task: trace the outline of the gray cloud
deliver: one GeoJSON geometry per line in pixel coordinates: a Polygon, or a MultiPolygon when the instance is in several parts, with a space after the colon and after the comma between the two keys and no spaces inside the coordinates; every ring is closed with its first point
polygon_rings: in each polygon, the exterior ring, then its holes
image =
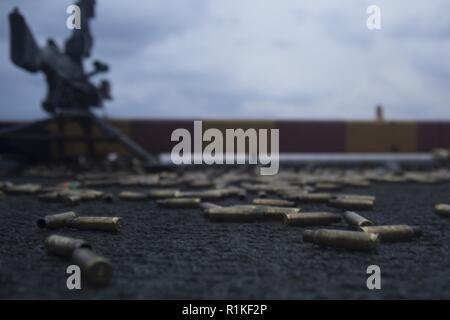
{"type": "MultiPolygon", "coordinates": [[[[381,0],[374,1],[382,8],[382,31],[369,31],[366,27],[366,9],[373,1],[348,0],[308,1],[236,0],[156,1],[132,0],[126,2],[117,0],[97,0],[97,17],[91,26],[96,39],[93,57],[110,62],[112,69],[108,78],[112,80],[115,100],[106,106],[107,114],[116,117],[143,117],[308,118],[334,118],[345,119],[372,118],[374,104],[383,103],[388,117],[404,119],[441,119],[450,116],[450,92],[448,88],[450,81],[450,20],[446,17],[450,4],[445,0],[418,1],[414,3],[404,0],[393,1],[381,0]]],[[[19,5],[40,43],[44,43],[47,36],[55,37],[60,43],[70,33],[65,28],[65,8],[72,1],[28,0],[24,1],[1,0],[0,11],[4,13],[0,20],[0,93],[3,98],[0,119],[13,118],[31,118],[43,116],[38,104],[46,92],[42,76],[30,75],[12,66],[9,61],[6,15],[15,4],[19,5]]]]}

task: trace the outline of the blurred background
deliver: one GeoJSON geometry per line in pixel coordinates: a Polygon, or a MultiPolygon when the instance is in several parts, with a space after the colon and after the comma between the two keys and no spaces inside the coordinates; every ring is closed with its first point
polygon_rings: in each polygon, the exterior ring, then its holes
{"type": "MultiPolygon", "coordinates": [[[[248,119],[334,119],[343,120],[374,119],[374,106],[383,104],[386,118],[397,120],[435,120],[450,119],[450,21],[448,17],[450,2],[443,0],[418,1],[356,0],[277,1],[269,0],[190,0],[151,0],[97,0],[97,17],[92,21],[91,28],[95,40],[92,58],[97,58],[109,63],[114,100],[106,105],[106,114],[113,118],[207,118],[248,119]],[[366,28],[367,7],[373,4],[380,6],[382,29],[370,31],[366,28]]],[[[0,120],[30,120],[46,116],[39,105],[47,92],[43,74],[31,75],[15,67],[9,60],[9,37],[7,15],[15,5],[20,8],[40,45],[44,45],[47,37],[54,37],[60,45],[70,32],[65,25],[68,15],[65,10],[73,0],[1,0],[0,5],[0,93],[1,98],[0,120]]]]}

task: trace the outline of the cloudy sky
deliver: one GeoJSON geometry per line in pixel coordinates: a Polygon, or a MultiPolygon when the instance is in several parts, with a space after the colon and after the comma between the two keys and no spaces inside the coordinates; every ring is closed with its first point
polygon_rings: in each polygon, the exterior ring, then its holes
{"type": "MultiPolygon", "coordinates": [[[[372,118],[374,106],[379,103],[384,104],[386,117],[393,119],[450,119],[450,2],[446,0],[370,0],[169,0],[97,0],[97,18],[91,24],[95,40],[93,57],[110,63],[111,71],[108,77],[112,82],[114,101],[106,105],[106,113],[112,117],[145,118],[156,117],[199,118],[356,119],[372,118]],[[372,32],[366,28],[366,8],[372,4],[381,6],[382,30],[372,32]]],[[[40,45],[50,36],[61,43],[69,33],[65,26],[67,7],[72,1],[52,0],[0,0],[0,119],[29,119],[45,116],[39,107],[46,90],[43,74],[32,75],[18,69],[9,62],[7,13],[16,5],[22,10],[40,45]]]]}

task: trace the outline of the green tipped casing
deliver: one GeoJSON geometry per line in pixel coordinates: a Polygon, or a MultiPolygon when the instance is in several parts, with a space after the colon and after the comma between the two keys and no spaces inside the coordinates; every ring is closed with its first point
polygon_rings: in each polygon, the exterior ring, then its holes
{"type": "Polygon", "coordinates": [[[76,213],[72,211],[68,211],[70,212],[66,212],[52,215],[48,215],[43,218],[38,219],[37,222],[37,226],[41,228],[55,229],[68,226],[68,223],[72,220],[77,217],[76,213]]]}
{"type": "Polygon", "coordinates": [[[407,241],[419,237],[423,234],[420,228],[406,225],[384,225],[382,226],[369,226],[361,227],[362,230],[367,233],[378,234],[381,242],[386,242],[407,241]]]}
{"type": "Polygon", "coordinates": [[[104,231],[113,232],[118,232],[120,229],[121,221],[121,217],[78,217],[69,221],[67,225],[69,227],[82,230],[104,231]]]}
{"type": "Polygon", "coordinates": [[[81,239],[67,237],[56,235],[51,235],[45,239],[45,246],[48,252],[51,254],[63,256],[69,259],[74,251],[75,250],[81,248],[91,249],[91,245],[81,239]]]}
{"type": "Polygon", "coordinates": [[[379,244],[378,234],[354,231],[323,229],[317,230],[306,230],[303,235],[303,240],[306,242],[310,242],[321,246],[347,250],[352,251],[371,252],[375,252],[378,250],[379,244]]]}
{"type": "Polygon", "coordinates": [[[341,221],[341,216],[338,214],[326,212],[301,212],[299,213],[290,213],[285,215],[284,219],[284,223],[288,226],[300,226],[298,227],[307,226],[319,226],[333,224],[341,221]]]}
{"type": "Polygon", "coordinates": [[[107,285],[110,281],[112,276],[112,266],[109,260],[96,254],[90,250],[84,248],[74,250],[71,258],[73,264],[78,265],[80,268],[82,273],[82,277],[84,277],[92,284],[96,286],[103,286],[107,285]]]}

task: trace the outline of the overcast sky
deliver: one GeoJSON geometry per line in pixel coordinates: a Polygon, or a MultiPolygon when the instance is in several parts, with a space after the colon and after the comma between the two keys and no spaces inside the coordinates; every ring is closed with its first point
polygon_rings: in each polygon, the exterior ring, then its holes
{"type": "MultiPolygon", "coordinates": [[[[408,0],[282,0],[97,0],[97,16],[91,26],[96,41],[92,57],[109,62],[112,71],[106,76],[112,81],[114,100],[106,105],[106,113],[112,117],[143,118],[187,117],[192,118],[361,119],[373,118],[374,106],[379,103],[384,104],[386,117],[393,119],[450,119],[450,0],[408,0]],[[366,10],[369,4],[380,5],[382,12],[382,30],[370,32],[366,27],[366,10]]],[[[29,119],[45,116],[39,105],[47,92],[43,74],[28,74],[9,63],[7,14],[16,4],[21,9],[40,44],[44,44],[47,37],[54,37],[60,44],[70,34],[66,27],[66,8],[73,1],[53,0],[0,0],[0,119],[29,119]]]]}

